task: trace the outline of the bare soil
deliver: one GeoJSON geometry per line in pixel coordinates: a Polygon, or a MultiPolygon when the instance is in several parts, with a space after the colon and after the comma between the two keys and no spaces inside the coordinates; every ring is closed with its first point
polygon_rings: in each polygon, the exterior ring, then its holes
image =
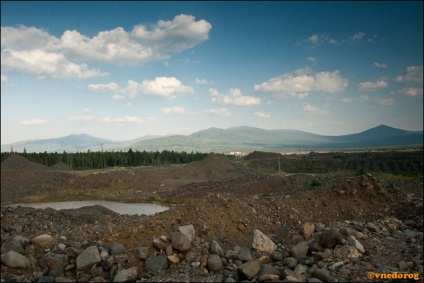
{"type": "MultiPolygon", "coordinates": [[[[383,222],[392,217],[402,221],[413,220],[420,232],[423,228],[422,200],[423,196],[423,177],[416,172],[422,169],[422,153],[406,154],[404,160],[398,154],[394,167],[398,172],[386,170],[392,156],[387,160],[380,158],[374,161],[369,155],[363,164],[357,155],[356,162],[374,169],[370,172],[358,175],[357,168],[348,170],[349,158],[340,153],[336,159],[333,155],[322,156],[318,164],[318,154],[309,155],[309,161],[303,155],[277,156],[257,152],[242,159],[230,160],[221,155],[210,155],[203,160],[184,165],[174,165],[163,167],[112,168],[100,170],[74,171],[63,164],[48,168],[34,164],[15,154],[1,164],[1,204],[16,202],[36,202],[97,199],[131,202],[154,201],[170,205],[172,209],[152,216],[121,216],[99,207],[95,207],[57,212],[50,209],[41,210],[19,209],[34,223],[44,223],[42,218],[47,217],[52,224],[48,227],[35,225],[26,231],[26,237],[33,237],[47,232],[53,235],[66,236],[69,241],[102,241],[106,243],[120,242],[131,252],[139,246],[151,246],[153,238],[170,234],[180,225],[192,224],[205,242],[218,240],[224,249],[232,249],[235,245],[251,247],[253,229],[259,229],[266,234],[273,234],[281,224],[289,225],[292,233],[298,233],[300,226],[307,222],[326,227],[337,227],[344,223],[383,222]],[[313,166],[315,175],[303,174],[284,176],[283,172],[291,168],[304,169],[313,166]],[[332,169],[340,159],[346,167],[341,170],[332,169]],[[409,174],[399,174],[398,170],[413,171],[409,174]]],[[[405,249],[404,245],[385,245],[369,239],[363,243],[370,252],[369,261],[382,263],[392,266],[405,259],[412,260],[419,252],[405,249]]],[[[2,208],[1,228],[3,233],[13,230],[14,225],[25,222],[24,218],[16,220],[17,209],[10,213],[2,208]]],[[[364,270],[358,270],[356,275],[366,281],[364,270]]],[[[288,240],[287,245],[296,244],[293,237],[293,243],[288,240]]],[[[2,274],[9,272],[2,269],[2,274]]]]}

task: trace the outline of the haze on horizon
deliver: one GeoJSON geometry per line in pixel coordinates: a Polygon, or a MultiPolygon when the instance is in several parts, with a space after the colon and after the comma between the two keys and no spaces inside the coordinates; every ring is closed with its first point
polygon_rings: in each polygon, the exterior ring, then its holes
{"type": "Polygon", "coordinates": [[[108,1],[104,2],[75,2],[1,1],[1,145],[25,140],[54,138],[80,133],[111,140],[129,140],[148,135],[189,134],[212,127],[225,129],[238,126],[247,126],[268,129],[292,129],[333,136],[357,133],[382,124],[401,129],[414,131],[423,129],[423,3],[419,1],[355,2],[287,2],[283,1],[211,2],[137,2],[108,1]]]}

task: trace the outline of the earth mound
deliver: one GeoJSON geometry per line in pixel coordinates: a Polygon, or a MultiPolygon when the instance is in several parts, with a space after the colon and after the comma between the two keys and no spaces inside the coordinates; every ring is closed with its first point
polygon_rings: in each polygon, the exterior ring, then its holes
{"type": "Polygon", "coordinates": [[[60,162],[48,168],[51,170],[58,171],[73,171],[73,169],[64,163],[62,162],[60,162]]]}
{"type": "Polygon", "coordinates": [[[34,162],[32,162],[26,159],[18,154],[14,153],[1,163],[1,171],[40,171],[40,170],[44,171],[48,168],[47,167],[41,164],[34,162]]]}

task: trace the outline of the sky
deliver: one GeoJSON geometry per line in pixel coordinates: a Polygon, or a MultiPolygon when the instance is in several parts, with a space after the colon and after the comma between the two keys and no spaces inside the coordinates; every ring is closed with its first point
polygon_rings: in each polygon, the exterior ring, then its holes
{"type": "Polygon", "coordinates": [[[54,138],[83,133],[115,141],[129,140],[148,135],[189,134],[212,127],[225,129],[240,126],[248,126],[266,129],[294,129],[317,134],[334,136],[357,133],[382,124],[406,130],[423,130],[423,1],[350,1],[298,1],[211,1],[170,2],[154,1],[73,1],[1,1],[1,145],[25,140],[54,138]]]}

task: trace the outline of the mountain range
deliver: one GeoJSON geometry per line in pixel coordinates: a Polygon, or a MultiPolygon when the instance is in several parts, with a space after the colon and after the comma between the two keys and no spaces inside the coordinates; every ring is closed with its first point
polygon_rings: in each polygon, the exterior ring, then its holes
{"type": "Polygon", "coordinates": [[[399,129],[384,125],[380,125],[362,132],[348,135],[332,136],[320,135],[302,131],[285,129],[269,130],[244,126],[228,128],[229,129],[211,128],[193,133],[189,135],[149,136],[144,136],[136,139],[125,141],[113,141],[95,137],[85,134],[73,134],[65,137],[22,141],[12,144],[1,145],[1,152],[13,151],[18,152],[43,152],[84,152],[88,150],[95,151],[107,150],[124,151],[133,150],[160,151],[164,150],[225,153],[234,151],[243,152],[250,152],[256,150],[278,152],[276,151],[311,150],[315,151],[322,150],[339,150],[398,146],[423,145],[423,131],[410,131],[399,129]]]}

